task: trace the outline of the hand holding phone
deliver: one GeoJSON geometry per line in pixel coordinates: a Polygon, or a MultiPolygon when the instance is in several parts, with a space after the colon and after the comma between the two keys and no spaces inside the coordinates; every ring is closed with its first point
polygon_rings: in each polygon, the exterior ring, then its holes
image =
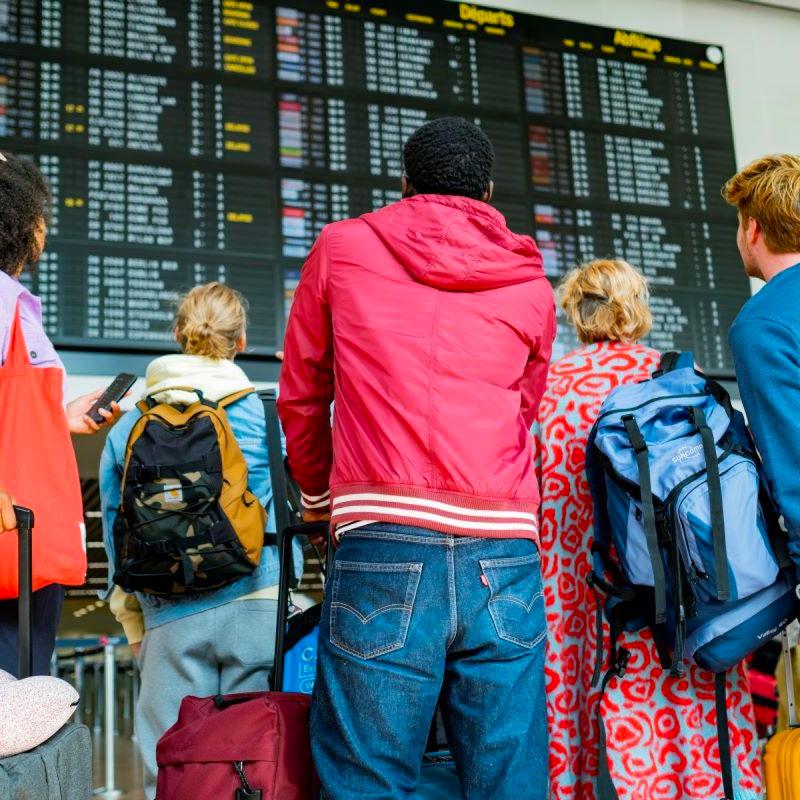
{"type": "Polygon", "coordinates": [[[120,373],[103,393],[95,402],[86,414],[96,424],[101,425],[107,420],[99,413],[100,409],[109,409],[112,403],[117,403],[125,397],[128,392],[137,380],[137,376],[127,373],[120,373]]]}

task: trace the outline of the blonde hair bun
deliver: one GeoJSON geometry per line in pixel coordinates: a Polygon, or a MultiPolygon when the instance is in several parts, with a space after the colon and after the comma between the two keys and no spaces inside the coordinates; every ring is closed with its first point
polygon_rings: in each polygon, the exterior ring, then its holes
{"type": "Polygon", "coordinates": [[[225,284],[214,282],[193,288],[182,298],[175,320],[175,334],[183,353],[217,359],[233,359],[237,352],[239,343],[246,333],[246,303],[241,294],[225,284]]]}
{"type": "Polygon", "coordinates": [[[559,299],[567,318],[576,330],[581,342],[617,341],[634,342],[646,335],[652,327],[652,316],[649,306],[649,292],[647,282],[641,272],[623,260],[601,259],[589,262],[574,269],[565,276],[559,287],[559,299]]]}

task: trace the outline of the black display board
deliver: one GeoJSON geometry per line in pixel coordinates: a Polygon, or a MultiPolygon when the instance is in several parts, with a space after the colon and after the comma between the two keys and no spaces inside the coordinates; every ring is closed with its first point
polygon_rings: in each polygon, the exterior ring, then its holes
{"type": "MultiPolygon", "coordinates": [[[[474,119],[487,131],[497,149],[495,202],[514,230],[535,235],[553,281],[574,264],[589,257],[615,255],[641,266],[652,282],[655,326],[649,342],[660,348],[693,349],[705,368],[728,373],[732,367],[724,333],[749,292],[735,245],[736,214],[720,199],[720,186],[735,169],[723,51],[717,46],[678,41],[626,29],[603,28],[449,2],[172,0],[8,0],[0,5],[0,148],[35,156],[51,183],[55,202],[48,248],[33,282],[44,303],[46,326],[56,343],[102,350],[167,348],[175,298],[193,283],[221,278],[243,291],[250,301],[252,352],[266,355],[278,348],[302,260],[324,223],[374,209],[399,197],[402,141],[417,127],[432,117],[455,114],[474,119]]],[[[558,352],[575,344],[569,331],[560,330],[558,352]]]]}

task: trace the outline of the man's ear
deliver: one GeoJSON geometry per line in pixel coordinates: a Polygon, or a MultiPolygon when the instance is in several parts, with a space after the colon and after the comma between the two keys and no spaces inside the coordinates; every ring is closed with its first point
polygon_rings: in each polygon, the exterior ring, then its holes
{"type": "Polygon", "coordinates": [[[407,176],[404,173],[401,179],[401,193],[403,198],[407,198],[412,197],[417,193],[407,176]]]}
{"type": "Polygon", "coordinates": [[[247,338],[246,333],[243,333],[238,340],[236,344],[236,353],[242,353],[246,351],[247,345],[247,338]]]}
{"type": "Polygon", "coordinates": [[[749,217],[747,220],[746,237],[749,244],[754,245],[762,235],[762,230],[758,221],[754,217],[749,217]]]}
{"type": "Polygon", "coordinates": [[[493,196],[494,188],[494,184],[493,180],[490,180],[486,193],[484,194],[483,201],[487,203],[491,202],[493,196]]]}

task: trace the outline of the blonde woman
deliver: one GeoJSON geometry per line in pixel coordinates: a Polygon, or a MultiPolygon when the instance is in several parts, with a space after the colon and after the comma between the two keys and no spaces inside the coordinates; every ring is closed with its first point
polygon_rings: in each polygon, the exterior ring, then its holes
{"type": "MultiPolygon", "coordinates": [[[[156,783],[156,744],[163,733],[176,721],[181,700],[186,695],[207,696],[223,693],[266,690],[273,655],[277,605],[278,560],[275,547],[266,547],[256,571],[218,590],[193,597],[169,599],[127,594],[116,588],[110,602],[140,663],[142,684],[134,722],[145,771],[145,790],[148,800],[154,799],[156,783]]],[[[181,393],[176,386],[199,389],[206,399],[214,401],[253,386],[233,359],[246,347],[246,311],[240,293],[218,282],[191,290],[182,301],[175,322],[175,336],[183,353],[159,357],[148,366],[146,393],[163,402],[185,402],[186,392],[181,393]]],[[[249,394],[226,408],[230,425],[248,466],[249,487],[267,509],[272,500],[263,405],[257,394],[249,394]]],[[[124,416],[108,437],[99,469],[105,544],[113,565],[113,528],[119,501],[127,438],[141,413],[136,408],[124,416]]],[[[270,513],[266,531],[274,531],[274,517],[270,513]]]]}
{"type": "MultiPolygon", "coordinates": [[[[659,364],[661,354],[639,343],[652,326],[647,285],[641,274],[624,261],[598,259],[567,274],[560,288],[560,304],[583,345],[552,365],[534,430],[541,487],[541,553],[548,632],[546,671],[552,800],[595,800],[598,759],[596,708],[599,690],[590,687],[595,664],[596,599],[585,579],[591,569],[592,501],[584,473],[586,440],[604,399],[617,385],[646,380],[659,364]]],[[[623,634],[621,644],[633,653],[625,675],[610,682],[602,706],[611,776],[621,800],[717,800],[722,794],[716,728],[713,675],[693,666],[684,679],[671,679],[661,667],[649,631],[623,634]]],[[[745,676],[740,666],[729,677],[728,709],[737,800],[760,798],[761,783],[752,708],[745,676]]],[[[604,652],[610,651],[606,624],[604,652]]]]}

